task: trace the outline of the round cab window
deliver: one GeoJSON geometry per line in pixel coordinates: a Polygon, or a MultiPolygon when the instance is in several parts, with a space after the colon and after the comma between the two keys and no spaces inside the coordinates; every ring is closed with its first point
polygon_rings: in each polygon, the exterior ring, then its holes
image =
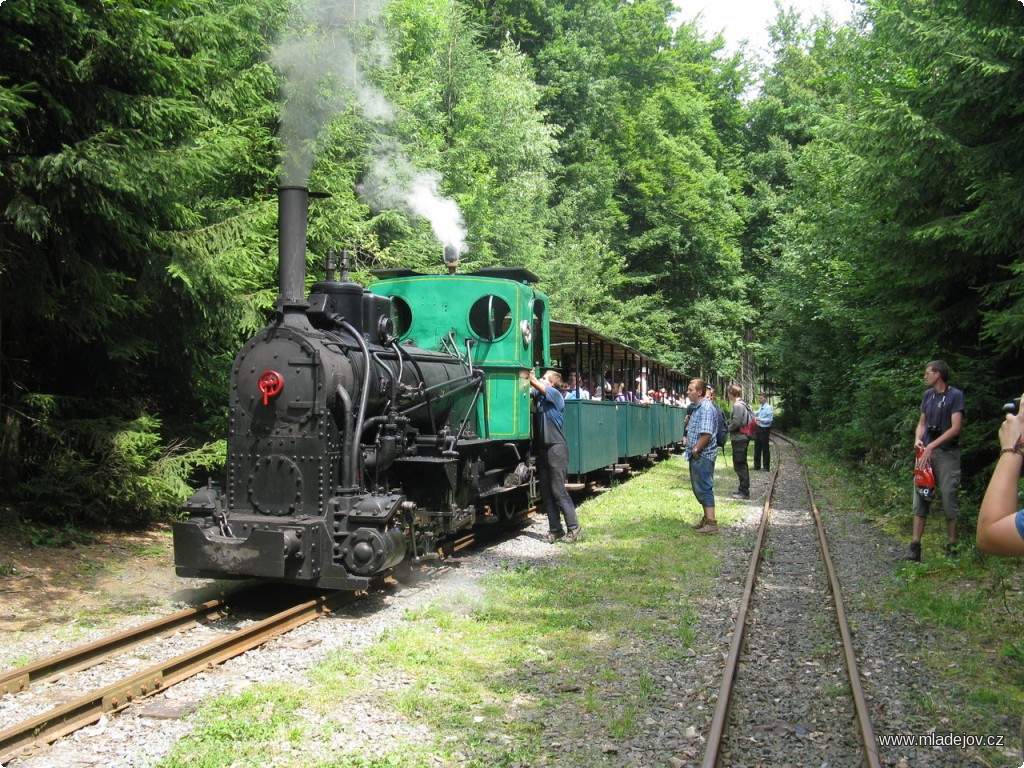
{"type": "Polygon", "coordinates": [[[494,341],[499,339],[507,333],[511,324],[511,310],[507,302],[500,297],[493,295],[487,295],[477,300],[473,305],[470,311],[469,322],[471,329],[476,336],[485,341],[494,341]]]}
{"type": "Polygon", "coordinates": [[[408,303],[401,297],[393,296],[391,306],[391,322],[393,326],[393,332],[396,337],[403,337],[408,333],[411,327],[412,319],[412,311],[408,303]]]}

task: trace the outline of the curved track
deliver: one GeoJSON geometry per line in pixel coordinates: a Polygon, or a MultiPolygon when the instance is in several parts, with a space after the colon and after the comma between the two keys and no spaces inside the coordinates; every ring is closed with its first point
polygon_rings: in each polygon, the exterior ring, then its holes
{"type": "Polygon", "coordinates": [[[847,764],[861,754],[863,764],[873,768],[881,766],[877,743],[868,712],[840,587],[812,490],[795,443],[779,435],[776,468],[770,482],[702,764],[706,768],[724,765],[774,765],[783,753],[793,765],[847,764]],[[843,763],[830,762],[841,756],[843,763]]]}

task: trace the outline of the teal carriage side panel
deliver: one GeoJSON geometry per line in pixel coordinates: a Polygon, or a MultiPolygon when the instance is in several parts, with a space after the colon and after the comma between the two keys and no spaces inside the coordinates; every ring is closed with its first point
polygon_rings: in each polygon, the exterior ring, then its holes
{"type": "Polygon", "coordinates": [[[619,455],[617,425],[616,403],[609,401],[568,400],[565,404],[565,418],[564,429],[569,451],[569,475],[584,474],[615,464],[619,455]]]}
{"type": "Polygon", "coordinates": [[[652,452],[653,445],[650,406],[634,403],[617,403],[616,407],[618,420],[617,427],[619,458],[624,459],[646,455],[652,452]]]}
{"type": "Polygon", "coordinates": [[[484,370],[485,382],[483,395],[477,405],[476,423],[478,435],[483,438],[516,440],[530,438],[530,388],[527,372],[533,365],[535,343],[543,343],[547,354],[547,332],[540,341],[534,338],[534,301],[539,300],[546,309],[546,298],[525,284],[512,279],[457,274],[453,275],[415,275],[381,280],[370,285],[371,292],[393,298],[393,319],[402,343],[467,356],[467,340],[473,366],[484,370]]]}
{"type": "Polygon", "coordinates": [[[671,443],[681,443],[685,435],[685,427],[686,409],[680,406],[670,407],[670,431],[671,443]]]}
{"type": "Polygon", "coordinates": [[[664,404],[656,403],[651,405],[652,417],[652,439],[654,448],[666,448],[676,441],[672,438],[671,427],[671,413],[675,408],[664,404]]]}

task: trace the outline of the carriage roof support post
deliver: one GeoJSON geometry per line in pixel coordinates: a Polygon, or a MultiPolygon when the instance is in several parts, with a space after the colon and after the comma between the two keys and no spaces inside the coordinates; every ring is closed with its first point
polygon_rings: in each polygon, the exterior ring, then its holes
{"type": "Polygon", "coordinates": [[[576,387],[576,391],[575,394],[577,399],[579,398],[580,376],[581,356],[579,332],[578,326],[574,330],[574,360],[576,387]]]}
{"type": "MultiPolygon", "coordinates": [[[[587,339],[587,355],[588,361],[587,368],[588,376],[592,376],[594,368],[593,340],[591,335],[588,332],[587,339]]],[[[590,391],[591,396],[592,398],[594,393],[590,391]]]]}

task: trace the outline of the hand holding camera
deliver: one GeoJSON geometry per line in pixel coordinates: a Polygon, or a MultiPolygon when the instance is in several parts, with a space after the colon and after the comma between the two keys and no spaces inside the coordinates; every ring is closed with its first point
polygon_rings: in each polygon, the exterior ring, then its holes
{"type": "Polygon", "coordinates": [[[1006,415],[999,429],[999,439],[1002,449],[979,510],[977,529],[977,541],[979,550],[984,553],[1014,557],[1024,555],[1024,539],[1018,530],[1015,519],[1018,508],[1018,493],[1020,476],[1024,473],[1024,463],[1019,458],[1024,452],[1024,417],[1019,398],[1003,407],[1006,415]]]}
{"type": "Polygon", "coordinates": [[[999,439],[1001,448],[1004,453],[1013,452],[1024,452],[1024,414],[1020,407],[1020,397],[1003,406],[1003,411],[1007,414],[999,430],[999,439]]]}

